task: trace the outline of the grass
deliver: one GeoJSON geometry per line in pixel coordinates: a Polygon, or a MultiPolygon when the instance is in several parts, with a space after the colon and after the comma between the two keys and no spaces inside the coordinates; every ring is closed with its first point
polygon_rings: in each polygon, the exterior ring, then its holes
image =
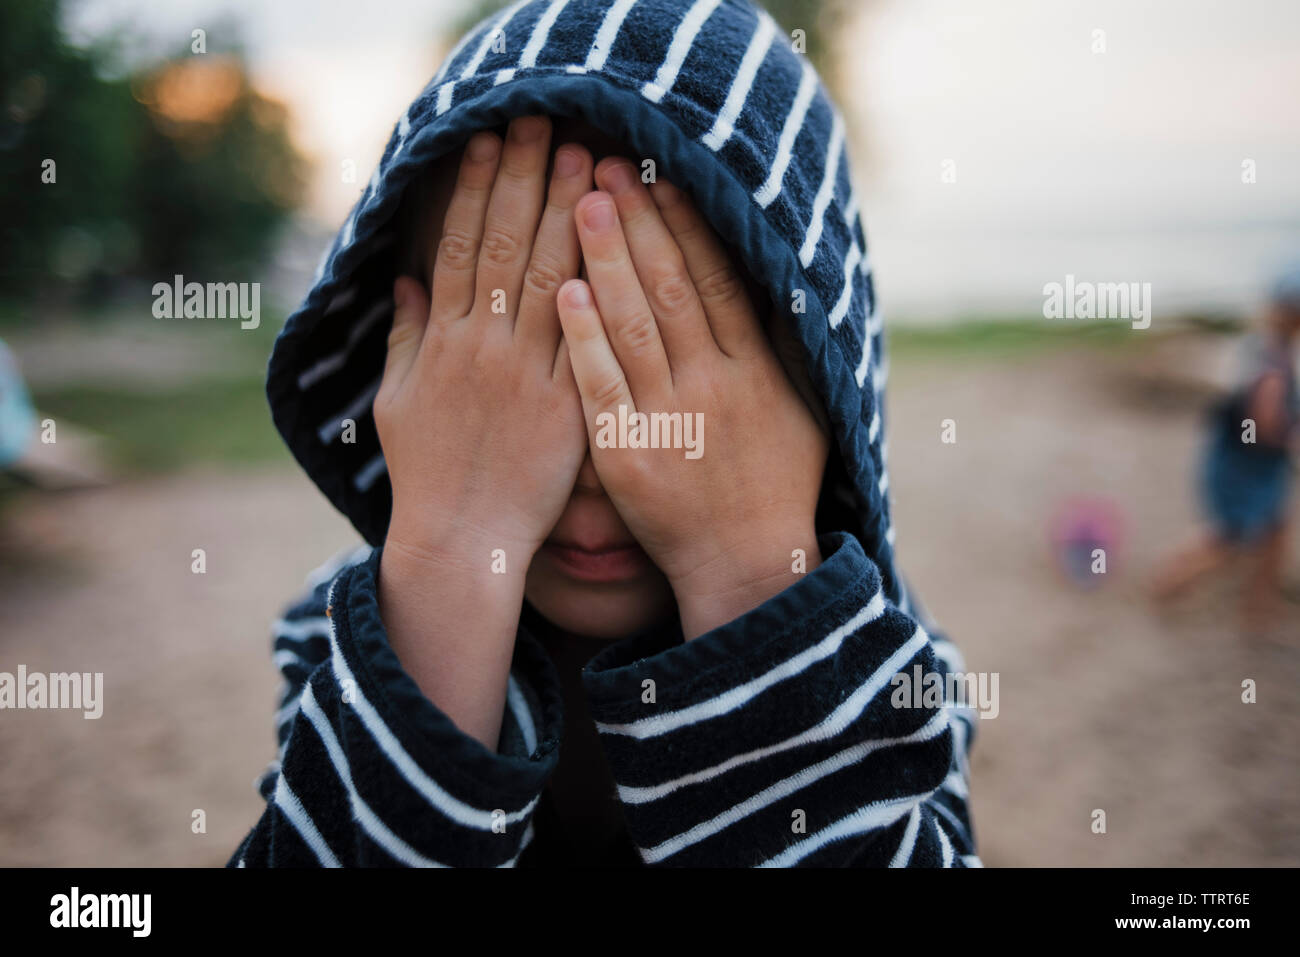
{"type": "Polygon", "coordinates": [[[265,396],[263,379],[260,375],[200,382],[185,388],[144,392],[102,387],[72,387],[39,392],[33,397],[41,415],[64,419],[100,434],[108,440],[109,453],[115,465],[130,472],[164,471],[192,464],[252,464],[289,459],[289,454],[271,422],[265,396]]]}

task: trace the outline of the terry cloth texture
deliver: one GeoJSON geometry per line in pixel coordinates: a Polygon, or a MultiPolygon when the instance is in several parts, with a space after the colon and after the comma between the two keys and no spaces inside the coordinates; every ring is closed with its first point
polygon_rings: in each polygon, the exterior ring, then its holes
{"type": "Polygon", "coordinates": [[[741,0],[521,0],[469,31],[398,122],[378,168],[320,264],[314,286],[277,339],[267,380],[275,423],[303,468],[372,546],[323,581],[277,625],[274,649],[287,683],[278,720],[281,758],[263,779],[268,809],[231,864],[465,864],[564,863],[532,825],[562,736],[557,677],[527,625],[518,639],[501,748],[495,754],[464,735],[419,691],[388,646],[375,597],[375,577],[391,506],[391,490],[370,410],[383,367],[397,252],[396,211],[411,180],[474,133],[531,112],[581,118],[657,162],[658,174],[683,187],[786,313],[831,423],[839,458],[828,491],[843,516],[822,538],[823,565],[754,611],[689,643],[651,634],[612,645],[584,670],[583,684],[616,782],[628,834],[644,863],[698,865],[951,865],[978,864],[966,806],[967,754],[974,712],[954,701],[896,708],[891,702],[894,675],[961,671],[954,645],[928,633],[895,565],[884,444],[882,330],[846,147],[844,122],[810,65],[766,13],[741,0]],[[655,705],[641,704],[642,681],[660,689],[655,705]],[[355,441],[340,440],[350,419],[355,441]]]}

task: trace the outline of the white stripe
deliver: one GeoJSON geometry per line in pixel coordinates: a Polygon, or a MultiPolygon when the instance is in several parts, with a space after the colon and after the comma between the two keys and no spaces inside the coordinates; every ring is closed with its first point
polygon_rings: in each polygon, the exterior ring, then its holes
{"type": "Polygon", "coordinates": [[[350,419],[354,421],[370,408],[381,384],[382,376],[378,376],[358,395],[349,404],[343,411],[327,422],[318,429],[318,437],[322,443],[328,445],[340,434],[344,422],[350,419]]]}
{"type": "Polygon", "coordinates": [[[760,65],[766,57],[775,33],[775,23],[765,11],[759,11],[757,26],[731,86],[724,104],[711,129],[702,140],[713,151],[720,149],[734,132],[734,125],[745,103],[760,65]]]}
{"type": "Polygon", "coordinates": [[[942,850],[942,868],[951,868],[953,861],[953,848],[945,832],[944,832],[936,818],[934,821],[934,827],[938,835],[942,850]]]}
{"type": "Polygon", "coordinates": [[[359,205],[354,208],[345,221],[340,242],[339,249],[340,253],[347,247],[351,245],[354,236],[355,224],[360,212],[360,207],[359,205]]]}
{"type": "Polygon", "coordinates": [[[321,616],[290,621],[281,618],[275,622],[272,627],[274,639],[302,640],[313,637],[329,637],[330,621],[327,617],[321,616]]]}
{"type": "Polygon", "coordinates": [[[759,867],[788,867],[834,841],[856,834],[877,830],[892,825],[928,796],[924,794],[866,805],[839,821],[793,845],[777,856],[762,863],[759,867]]]}
{"type": "Polygon", "coordinates": [[[498,35],[503,33],[516,13],[531,0],[518,0],[501,14],[495,24],[486,31],[474,55],[461,72],[460,79],[468,79],[476,73],[498,35]]]}
{"type": "MultiPolygon", "coordinates": [[[[648,863],[658,862],[729,827],[734,823],[846,767],[859,763],[871,753],[880,749],[880,742],[865,742],[853,746],[781,780],[717,816],[655,846],[641,851],[643,859],[648,863]]],[[[941,733],[947,728],[947,712],[941,709],[920,729],[911,736],[917,741],[927,740],[941,733]]],[[[907,811],[907,805],[886,823],[890,823],[907,811]]]]}
{"type": "MultiPolygon", "coordinates": [[[[641,804],[659,799],[681,788],[714,778],[735,768],[800,746],[830,739],[840,734],[859,718],[871,701],[900,669],[928,644],[925,632],[919,628],[911,638],[873,672],[860,686],[822,721],[803,732],[775,744],[732,757],[712,767],[654,786],[618,788],[620,798],[626,804],[641,804]]],[[[883,748],[914,742],[914,735],[890,739],[877,739],[871,743],[883,748]]]]}
{"type": "MultiPolygon", "coordinates": [[[[871,361],[873,355],[871,335],[865,335],[861,358],[855,370],[855,379],[859,388],[863,387],[870,369],[871,361]]],[[[869,441],[874,442],[879,429],[879,418],[877,413],[873,419],[874,430],[869,436],[869,441]]]]}
{"type": "MultiPolygon", "coordinates": [[[[493,831],[493,822],[503,820],[495,817],[493,811],[474,807],[448,793],[412,759],[365,696],[360,685],[348,667],[339,646],[336,633],[331,631],[332,662],[336,681],[339,685],[353,689],[350,705],[389,761],[424,799],[450,820],[463,826],[489,832],[493,831]]],[[[538,799],[533,797],[522,809],[506,814],[504,820],[507,825],[527,819],[538,799]]]]}
{"type": "Polygon", "coordinates": [[[700,29],[719,4],[720,0],[697,0],[686,14],[675,32],[664,61],[661,65],[654,79],[643,86],[641,93],[652,102],[658,103],[672,87],[700,29]]]}
{"type": "Polygon", "coordinates": [[[816,90],[816,74],[810,63],[804,62],[802,77],[790,112],[787,118],[779,141],[777,154],[766,181],[753,196],[762,208],[766,208],[778,195],[792,155],[793,148],[816,90]]]}
{"type": "Polygon", "coordinates": [[[530,707],[521,689],[513,675],[508,678],[507,698],[511,711],[524,739],[525,746],[528,754],[532,756],[537,746],[537,737],[530,707]]]}
{"type": "Polygon", "coordinates": [[[589,51],[585,66],[586,70],[593,71],[602,69],[613,46],[624,19],[635,4],[636,0],[617,0],[606,14],[589,51]]]}
{"type": "Polygon", "coordinates": [[[283,725],[292,720],[298,712],[300,707],[300,698],[295,696],[292,700],[280,708],[274,715],[274,724],[277,730],[283,725]]]}
{"type": "Polygon", "coordinates": [[[273,662],[279,671],[283,671],[286,667],[299,666],[309,669],[309,663],[307,662],[294,652],[289,650],[280,650],[273,653],[273,662]]]}
{"type": "Polygon", "coordinates": [[[323,378],[341,369],[345,364],[352,350],[369,329],[381,319],[391,313],[393,306],[392,299],[384,298],[374,304],[350,329],[344,346],[339,350],[319,360],[298,376],[298,386],[300,390],[306,390],[323,378]]]}
{"type": "Polygon", "coordinates": [[[498,71],[494,80],[494,86],[507,82],[513,78],[516,72],[515,68],[507,68],[498,71]]]}
{"type": "Polygon", "coordinates": [[[322,866],[329,868],[339,868],[341,865],[316,827],[300,801],[281,774],[278,780],[274,795],[275,804],[302,838],[322,866]]]}
{"type": "Polygon", "coordinates": [[[440,116],[450,108],[455,85],[455,81],[448,81],[439,87],[437,97],[436,110],[436,114],[440,116]]]}
{"type": "Polygon", "coordinates": [[[844,280],[844,286],[840,296],[828,319],[832,329],[837,328],[847,314],[853,296],[853,272],[861,256],[859,249],[854,244],[847,254],[843,270],[844,280]]]}
{"type": "Polygon", "coordinates": [[[905,868],[910,861],[918,834],[921,816],[919,804],[913,807],[904,833],[897,850],[889,865],[892,868],[905,868]]]}
{"type": "MultiPolygon", "coordinates": [[[[869,428],[869,443],[874,444],[880,431],[881,421],[878,410],[873,412],[873,416],[869,428]]],[[[859,381],[859,385],[863,384],[859,381]]]]}
{"type": "Polygon", "coordinates": [[[539,19],[521,56],[517,65],[519,69],[527,69],[535,66],[537,58],[545,44],[551,27],[568,2],[568,0],[554,0],[539,19]]]}
{"type": "MultiPolygon", "coordinates": [[[[962,799],[968,798],[968,791],[965,780],[959,772],[954,770],[947,775],[942,783],[941,788],[962,799]]],[[[959,727],[954,724],[954,728],[959,727]]]]}
{"type": "Polygon", "coordinates": [[[822,182],[814,201],[812,215],[804,242],[799,254],[801,263],[806,269],[812,261],[823,231],[825,214],[833,196],[844,143],[844,124],[841,116],[836,111],[833,123],[832,133],[827,149],[826,163],[822,182]]]}
{"type": "MultiPolygon", "coordinates": [[[[453,63],[475,36],[474,31],[469,31],[460,38],[447,56],[430,82],[429,87],[436,87],[444,80],[453,63]]],[[[491,30],[491,24],[488,24],[484,29],[491,30]]]]}
{"type": "Polygon", "coordinates": [[[976,855],[963,855],[961,859],[962,859],[964,865],[969,868],[984,868],[981,859],[976,855]]]}
{"type": "Polygon", "coordinates": [[[301,699],[303,712],[317,732],[348,795],[354,817],[377,844],[399,862],[412,867],[443,867],[447,866],[423,855],[418,852],[387,827],[359,795],[350,772],[346,757],[326,717],[315,700],[312,687],[309,683],[304,689],[301,699]]]}
{"type": "Polygon", "coordinates": [[[646,739],[667,733],[683,726],[721,716],[737,709],[771,686],[795,676],[816,662],[834,654],[845,639],[866,624],[880,617],[885,609],[883,593],[878,592],[852,618],[828,634],[823,640],[756,678],[721,694],[692,706],[624,724],[596,724],[601,733],[625,735],[639,739],[646,739]]]}
{"type": "Polygon", "coordinates": [[[386,462],[381,451],[371,458],[354,477],[353,484],[357,491],[362,492],[368,491],[378,477],[386,472],[386,462]]]}
{"type": "MultiPolygon", "coordinates": [[[[306,583],[309,589],[314,589],[332,579],[344,568],[362,562],[369,558],[373,550],[369,545],[364,543],[353,548],[343,550],[337,553],[307,576],[306,583]]],[[[304,619],[321,622],[321,634],[327,637],[329,629],[328,618],[304,619]]],[[[277,624],[291,624],[281,619],[277,624]]]]}
{"type": "Polygon", "coordinates": [[[965,837],[967,833],[965,825],[961,822],[951,810],[939,802],[935,801],[930,803],[930,809],[950,821],[957,833],[965,837]]]}

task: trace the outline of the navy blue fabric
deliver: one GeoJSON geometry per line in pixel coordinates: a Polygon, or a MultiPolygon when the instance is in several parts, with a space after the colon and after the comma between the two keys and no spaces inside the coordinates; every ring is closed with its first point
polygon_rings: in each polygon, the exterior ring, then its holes
{"type": "Polygon", "coordinates": [[[728,239],[796,328],[812,382],[827,405],[855,516],[851,530],[881,570],[889,597],[908,604],[894,565],[883,448],[883,340],[843,136],[830,152],[839,119],[834,106],[805,59],[792,50],[788,37],[768,21],[772,37],[730,136],[716,151],[705,143],[751,41],[768,16],[743,0],[718,2],[692,42],[675,82],[656,103],[643,90],[657,75],[683,18],[694,5],[675,0],[639,0],[631,5],[602,66],[586,68],[602,52],[592,47],[606,18],[628,5],[608,0],[572,0],[562,3],[533,66],[518,66],[538,25],[557,0],[536,0],[516,5],[470,33],[399,121],[376,172],[321,263],[317,281],[281,332],[271,360],[267,388],[275,423],[304,469],[372,545],[383,541],[392,499],[368,403],[382,370],[397,252],[393,216],[412,177],[477,131],[534,111],[582,118],[656,161],[659,173],[687,190],[721,235],[728,239]],[[755,195],[768,180],[787,122],[796,133],[778,190],[765,207],[755,195]],[[813,92],[802,120],[788,121],[803,82],[813,92]],[[832,191],[824,211],[814,217],[815,202],[829,166],[832,191]],[[806,268],[799,257],[811,228],[822,230],[806,268]],[[338,418],[356,422],[356,442],[343,443],[338,418]],[[505,52],[492,52],[493,30],[503,30],[505,52]],[[481,62],[462,77],[485,46],[481,62]]]}

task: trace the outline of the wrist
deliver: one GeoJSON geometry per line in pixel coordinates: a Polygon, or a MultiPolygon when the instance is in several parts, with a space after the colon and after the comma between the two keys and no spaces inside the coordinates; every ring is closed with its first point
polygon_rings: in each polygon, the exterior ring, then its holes
{"type": "Polygon", "coordinates": [[[814,528],[793,528],[768,530],[761,535],[719,549],[713,557],[693,566],[689,572],[670,578],[686,639],[695,638],[752,610],[792,585],[821,564],[822,558],[814,528]]]}

